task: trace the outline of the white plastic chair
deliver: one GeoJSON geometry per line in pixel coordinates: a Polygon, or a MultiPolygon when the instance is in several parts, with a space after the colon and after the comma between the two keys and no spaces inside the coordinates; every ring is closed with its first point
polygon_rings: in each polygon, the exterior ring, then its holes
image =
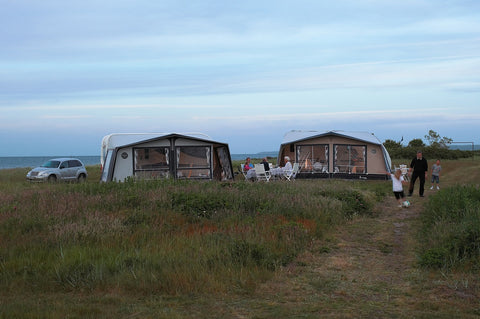
{"type": "Polygon", "coordinates": [[[403,164],[399,165],[399,167],[402,172],[402,176],[403,175],[405,181],[409,181],[408,173],[408,169],[407,165],[403,164]]]}
{"type": "Polygon", "coordinates": [[[247,172],[246,170],[245,172],[244,165],[245,164],[240,164],[240,170],[246,181],[247,179],[248,181],[247,172]]]}
{"type": "Polygon", "coordinates": [[[300,167],[298,163],[294,163],[291,171],[285,171],[284,173],[284,177],[289,181],[290,181],[295,178],[300,169],[300,167]]]}
{"type": "Polygon", "coordinates": [[[255,170],[257,181],[264,181],[269,182],[271,176],[270,172],[265,170],[265,168],[263,164],[255,164],[255,170]]]}

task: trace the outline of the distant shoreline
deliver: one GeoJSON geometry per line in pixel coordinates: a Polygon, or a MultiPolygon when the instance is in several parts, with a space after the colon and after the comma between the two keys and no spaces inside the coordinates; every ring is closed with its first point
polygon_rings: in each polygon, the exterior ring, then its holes
{"type": "MultiPolygon", "coordinates": [[[[72,157],[80,159],[86,166],[100,165],[100,155],[88,156],[58,155],[60,156],[0,156],[0,169],[25,168],[29,168],[36,167],[41,165],[48,160],[53,158],[64,157],[72,157]]],[[[254,158],[273,157],[277,157],[277,152],[271,151],[263,151],[265,152],[254,153],[232,154],[231,155],[232,160],[242,160],[248,157],[254,158]]]]}

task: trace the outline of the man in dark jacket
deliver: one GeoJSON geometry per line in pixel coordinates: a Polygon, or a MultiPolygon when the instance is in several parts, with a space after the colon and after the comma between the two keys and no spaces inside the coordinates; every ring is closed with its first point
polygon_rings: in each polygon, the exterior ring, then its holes
{"type": "Polygon", "coordinates": [[[269,171],[270,169],[270,165],[266,157],[264,157],[261,163],[262,165],[263,163],[265,171],[269,171]]]}
{"type": "Polygon", "coordinates": [[[420,197],[423,197],[425,181],[428,173],[428,163],[426,159],[422,155],[422,151],[417,151],[417,156],[412,161],[410,165],[410,172],[411,176],[408,196],[412,196],[416,179],[419,178],[420,182],[420,186],[419,193],[420,197]]]}

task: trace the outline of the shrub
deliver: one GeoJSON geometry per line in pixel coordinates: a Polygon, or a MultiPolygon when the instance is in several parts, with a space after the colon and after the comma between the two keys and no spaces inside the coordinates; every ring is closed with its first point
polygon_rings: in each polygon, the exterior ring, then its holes
{"type": "Polygon", "coordinates": [[[435,195],[431,196],[422,215],[422,225],[420,233],[420,242],[423,243],[420,255],[420,264],[424,266],[449,268],[475,262],[480,256],[480,192],[477,186],[457,186],[442,190],[435,195]]]}
{"type": "Polygon", "coordinates": [[[358,190],[354,189],[350,189],[345,189],[340,190],[336,189],[325,189],[320,192],[322,196],[335,198],[342,203],[342,211],[343,215],[349,218],[355,215],[360,215],[371,214],[372,212],[374,202],[370,199],[363,193],[358,190]]]}
{"type": "Polygon", "coordinates": [[[419,264],[424,267],[439,268],[443,266],[447,263],[448,251],[446,248],[442,247],[434,247],[436,248],[427,249],[421,253],[420,259],[419,260],[419,264]]]}

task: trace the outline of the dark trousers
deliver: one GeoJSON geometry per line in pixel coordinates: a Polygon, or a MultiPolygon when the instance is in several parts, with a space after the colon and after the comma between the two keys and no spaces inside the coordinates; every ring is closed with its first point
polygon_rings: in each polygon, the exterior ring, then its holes
{"type": "Polygon", "coordinates": [[[425,172],[419,172],[413,171],[410,181],[409,189],[409,193],[410,195],[413,193],[414,187],[415,182],[418,177],[420,181],[420,185],[419,194],[421,196],[423,196],[424,192],[425,178],[425,172]]]}

